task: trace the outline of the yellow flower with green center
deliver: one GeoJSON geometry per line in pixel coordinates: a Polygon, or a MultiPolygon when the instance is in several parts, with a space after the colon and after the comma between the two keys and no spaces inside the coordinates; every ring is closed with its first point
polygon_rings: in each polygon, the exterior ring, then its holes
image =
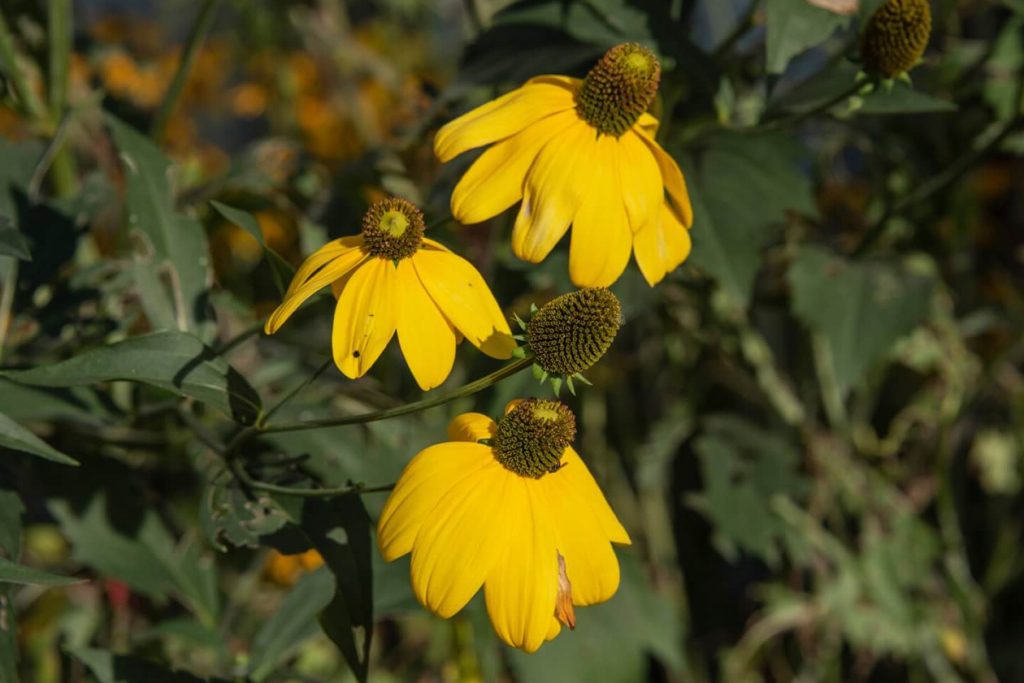
{"type": "Polygon", "coordinates": [[[454,615],[483,587],[488,614],[499,637],[508,644],[531,653],[559,633],[562,625],[575,628],[574,608],[606,601],[617,591],[620,567],[611,544],[630,544],[630,540],[579,455],[570,447],[575,435],[575,419],[571,411],[559,401],[529,399],[512,403],[498,423],[479,413],[466,413],[455,418],[448,427],[449,441],[422,450],[407,465],[385,505],[378,523],[378,543],[385,560],[392,561],[411,552],[411,578],[415,595],[424,606],[445,619],[454,615]]]}
{"type": "Polygon", "coordinates": [[[523,86],[448,123],[437,134],[434,147],[437,157],[445,162],[473,148],[490,145],[458,182],[451,199],[452,214],[462,223],[477,223],[493,217],[522,201],[512,232],[512,248],[519,258],[536,263],[544,259],[572,225],[569,262],[571,280],[579,287],[603,287],[615,282],[627,266],[631,250],[645,279],[652,287],[689,255],[692,209],[684,178],[676,162],[653,140],[659,121],[646,112],[656,95],[661,68],[653,52],[637,44],[624,44],[611,48],[582,80],[558,76],[543,76],[532,79],[523,86]]]}
{"type": "Polygon", "coordinates": [[[422,213],[408,201],[391,197],[374,203],[365,215],[361,235],[336,239],[315,252],[300,266],[281,303],[266,321],[265,332],[273,335],[305,300],[329,284],[337,298],[332,335],[334,361],[341,372],[352,379],[364,376],[396,333],[403,354],[419,386],[426,391],[443,383],[453,367],[456,345],[461,335],[486,354],[499,359],[509,358],[516,345],[504,315],[480,273],[467,261],[425,235],[422,213]]]}

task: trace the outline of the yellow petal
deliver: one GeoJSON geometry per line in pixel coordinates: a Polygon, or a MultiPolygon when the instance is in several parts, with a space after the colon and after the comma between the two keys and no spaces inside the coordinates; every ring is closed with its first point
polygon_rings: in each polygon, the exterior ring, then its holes
{"type": "Polygon", "coordinates": [[[618,154],[614,138],[603,136],[598,140],[589,190],[575,217],[571,237],[569,261],[570,278],[577,287],[606,287],[614,283],[625,269],[631,252],[632,238],[616,162],[618,154]]]}
{"type": "Polygon", "coordinates": [[[662,178],[656,158],[640,136],[628,131],[617,142],[618,161],[617,165],[620,175],[621,190],[631,230],[635,234],[651,221],[664,203],[664,192],[662,178]]]}
{"type": "Polygon", "coordinates": [[[475,476],[478,471],[495,461],[490,448],[476,443],[458,443],[446,442],[429,447],[420,452],[407,464],[383,508],[378,523],[378,545],[385,560],[392,561],[412,551],[414,542],[422,525],[448,490],[464,478],[475,476]]]}
{"type": "Polygon", "coordinates": [[[480,588],[496,563],[506,551],[510,527],[519,521],[505,515],[506,490],[518,483],[518,477],[505,469],[494,459],[489,466],[478,470],[475,475],[452,486],[424,522],[414,543],[411,565],[412,586],[417,599],[429,609],[440,616],[447,618],[459,611],[480,588]]]}
{"type": "Polygon", "coordinates": [[[398,265],[397,273],[398,299],[397,332],[402,352],[409,367],[420,388],[425,391],[438,386],[446,380],[454,364],[456,343],[454,330],[440,311],[423,286],[410,259],[402,259],[398,265]]]}
{"type": "Polygon", "coordinates": [[[672,157],[665,152],[652,136],[640,134],[640,138],[645,142],[654,154],[659,167],[664,185],[672,201],[672,208],[675,212],[679,221],[688,229],[693,225],[693,211],[684,177],[678,165],[672,157]]]}
{"type": "Polygon", "coordinates": [[[634,125],[650,138],[654,139],[659,126],[659,120],[649,113],[645,112],[640,117],[634,125]]]}
{"type": "Polygon", "coordinates": [[[562,460],[563,466],[557,473],[560,478],[568,481],[568,485],[576,492],[583,504],[587,505],[595,516],[608,539],[614,543],[629,545],[631,542],[627,533],[612,510],[589,470],[578,454],[572,447],[568,447],[564,453],[562,460]]]}
{"type": "Polygon", "coordinates": [[[533,480],[516,477],[505,499],[505,514],[515,522],[506,542],[504,557],[498,560],[485,582],[485,594],[487,610],[497,635],[506,643],[529,652],[534,652],[546,641],[554,614],[557,589],[557,553],[553,529],[547,512],[537,498],[533,480]]]}
{"type": "Polygon", "coordinates": [[[523,198],[524,179],[542,147],[578,121],[574,112],[565,112],[542,119],[511,137],[499,142],[484,152],[470,167],[454,189],[451,199],[452,214],[459,221],[465,224],[479,223],[501,213],[523,198]]]}
{"type": "Polygon", "coordinates": [[[677,215],[668,206],[664,201],[658,216],[634,236],[633,250],[636,261],[646,281],[652,286],[661,281],[667,273],[679,266],[690,255],[691,241],[688,230],[680,223],[677,215]]]}
{"type": "Polygon", "coordinates": [[[453,441],[477,442],[482,439],[489,439],[494,437],[497,425],[489,416],[478,413],[464,413],[453,418],[448,427],[448,438],[453,441]]]}
{"type": "Polygon", "coordinates": [[[448,320],[475,346],[488,355],[500,359],[509,358],[516,345],[505,317],[482,277],[471,263],[452,253],[422,250],[411,258],[421,280],[430,296],[448,320]]]}
{"type": "Polygon", "coordinates": [[[512,237],[513,251],[519,258],[534,263],[542,261],[563,236],[585,197],[590,194],[590,179],[599,170],[594,167],[600,162],[594,157],[597,140],[594,129],[577,118],[576,122],[549,142],[541,149],[527,176],[522,205],[515,221],[512,237]]]}
{"type": "Polygon", "coordinates": [[[269,317],[265,324],[265,334],[274,334],[307,299],[324,287],[332,284],[355,269],[368,258],[365,252],[359,247],[338,245],[337,241],[330,244],[331,249],[324,247],[309,258],[298,271],[281,304],[269,317]]]}
{"type": "Polygon", "coordinates": [[[285,294],[286,298],[302,285],[321,268],[332,260],[343,254],[363,245],[363,239],[361,235],[342,237],[328,242],[308,257],[297,270],[285,294]]]}
{"type": "Polygon", "coordinates": [[[365,374],[380,355],[395,332],[397,317],[397,270],[390,260],[371,258],[352,275],[337,301],[332,334],[332,348],[336,365],[347,377],[355,379],[365,374]]]}
{"type": "Polygon", "coordinates": [[[523,86],[472,110],[443,126],[437,133],[434,143],[435,154],[442,162],[446,162],[468,150],[498,141],[513,135],[539,120],[551,115],[575,107],[574,90],[567,78],[554,76],[534,78],[523,86]]]}
{"type": "Polygon", "coordinates": [[[441,243],[437,241],[427,237],[423,237],[423,248],[425,248],[445,252],[451,252],[451,250],[441,243]]]}
{"type": "Polygon", "coordinates": [[[565,568],[570,585],[573,604],[584,606],[595,604],[608,600],[617,590],[620,578],[619,565],[608,536],[603,530],[600,519],[594,514],[592,506],[573,486],[570,479],[560,476],[560,471],[541,478],[538,483],[547,503],[554,526],[558,551],[564,556],[565,568]]]}

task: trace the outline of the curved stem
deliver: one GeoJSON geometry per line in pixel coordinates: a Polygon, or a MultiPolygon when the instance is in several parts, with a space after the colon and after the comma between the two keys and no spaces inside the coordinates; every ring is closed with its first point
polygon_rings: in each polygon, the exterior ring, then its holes
{"type": "Polygon", "coordinates": [[[333,359],[328,359],[310,376],[305,380],[295,387],[284,396],[272,407],[263,414],[257,422],[258,426],[264,424],[285,405],[320,377],[333,363],[333,359]]]}
{"type": "Polygon", "coordinates": [[[229,459],[227,464],[234,476],[245,486],[255,490],[307,498],[325,498],[356,494],[368,493],[387,492],[392,490],[396,484],[390,484],[375,486],[365,486],[359,483],[343,487],[329,488],[296,488],[276,485],[254,479],[248,473],[241,462],[236,459],[229,459]]]}
{"type": "Polygon", "coordinates": [[[342,417],[265,426],[261,429],[242,431],[233,442],[248,432],[273,433],[301,431],[329,427],[368,423],[422,411],[434,407],[471,395],[491,386],[504,379],[513,375],[530,366],[534,362],[531,356],[513,362],[494,372],[451,391],[438,394],[430,398],[392,408],[342,417]]]}
{"type": "Polygon", "coordinates": [[[745,128],[733,129],[737,132],[748,134],[758,134],[780,130],[793,126],[819,114],[825,113],[837,105],[860,93],[872,81],[865,81],[861,80],[825,101],[809,109],[791,115],[769,120],[763,123],[745,128]]]}

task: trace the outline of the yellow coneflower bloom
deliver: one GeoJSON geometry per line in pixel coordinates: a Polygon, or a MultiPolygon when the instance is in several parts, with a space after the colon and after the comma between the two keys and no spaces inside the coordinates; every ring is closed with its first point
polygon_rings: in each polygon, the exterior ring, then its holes
{"type": "Polygon", "coordinates": [[[536,263],[544,259],[572,225],[569,262],[571,280],[578,286],[598,287],[611,285],[625,269],[632,249],[642,274],[652,287],[689,255],[692,210],[684,178],[677,164],[653,139],[659,122],[646,111],[656,94],[661,68],[653,52],[637,44],[625,44],[611,48],[583,80],[557,76],[531,78],[525,85],[450,122],[437,133],[434,146],[437,157],[445,162],[471,149],[491,144],[457,184],[451,199],[452,214],[462,223],[476,223],[494,217],[522,200],[512,235],[512,249],[519,258],[536,263]]]}
{"type": "Polygon", "coordinates": [[[430,610],[446,619],[459,611],[483,586],[488,614],[501,640],[531,653],[558,634],[562,625],[575,626],[574,608],[608,600],[619,587],[619,566],[611,543],[630,544],[629,538],[580,457],[570,445],[576,432],[573,413],[561,402],[531,399],[512,403],[498,424],[482,414],[468,413],[456,417],[448,427],[449,441],[424,449],[409,462],[384,507],[378,525],[378,544],[385,559],[391,561],[411,552],[411,577],[415,596],[430,610]]]}
{"type": "Polygon", "coordinates": [[[462,335],[490,357],[509,358],[515,347],[507,321],[483,278],[472,265],[437,242],[425,237],[422,214],[414,205],[402,199],[390,198],[375,202],[365,215],[361,234],[332,241],[311,255],[299,268],[280,306],[267,318],[265,333],[273,335],[305,300],[329,284],[337,298],[332,337],[333,356],[338,369],[351,379],[361,377],[370,369],[396,332],[406,361],[419,386],[426,390],[442,384],[453,366],[458,335],[462,335]]]}

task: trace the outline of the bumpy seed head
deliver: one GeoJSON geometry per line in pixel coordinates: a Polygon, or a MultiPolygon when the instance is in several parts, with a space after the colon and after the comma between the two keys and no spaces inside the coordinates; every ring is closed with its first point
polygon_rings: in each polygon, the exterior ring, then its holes
{"type": "Polygon", "coordinates": [[[620,327],[622,314],[620,302],[610,290],[603,288],[588,288],[560,296],[541,307],[527,325],[527,342],[535,357],[536,363],[549,374],[571,376],[589,369],[604,355],[612,343],[620,327]]]}
{"type": "Polygon", "coordinates": [[[927,46],[931,29],[931,12],[929,0],[887,0],[871,17],[862,35],[861,50],[864,67],[868,73],[886,78],[894,78],[913,67],[923,54],[927,46]]]}
{"type": "Polygon", "coordinates": [[[576,109],[581,117],[600,132],[618,137],[628,131],[652,103],[657,92],[660,78],[660,65],[654,53],[646,47],[631,42],[610,48],[585,77],[576,97],[576,109]]]}
{"type": "Polygon", "coordinates": [[[424,231],[423,215],[417,207],[407,200],[392,197],[376,201],[369,208],[363,219],[362,233],[365,248],[371,255],[395,261],[412,256],[421,247],[424,231]]]}
{"type": "Polygon", "coordinates": [[[575,417],[571,410],[561,402],[553,400],[527,399],[520,402],[500,419],[492,443],[496,458],[507,469],[521,476],[537,479],[560,468],[562,455],[575,439],[575,417]]]}

